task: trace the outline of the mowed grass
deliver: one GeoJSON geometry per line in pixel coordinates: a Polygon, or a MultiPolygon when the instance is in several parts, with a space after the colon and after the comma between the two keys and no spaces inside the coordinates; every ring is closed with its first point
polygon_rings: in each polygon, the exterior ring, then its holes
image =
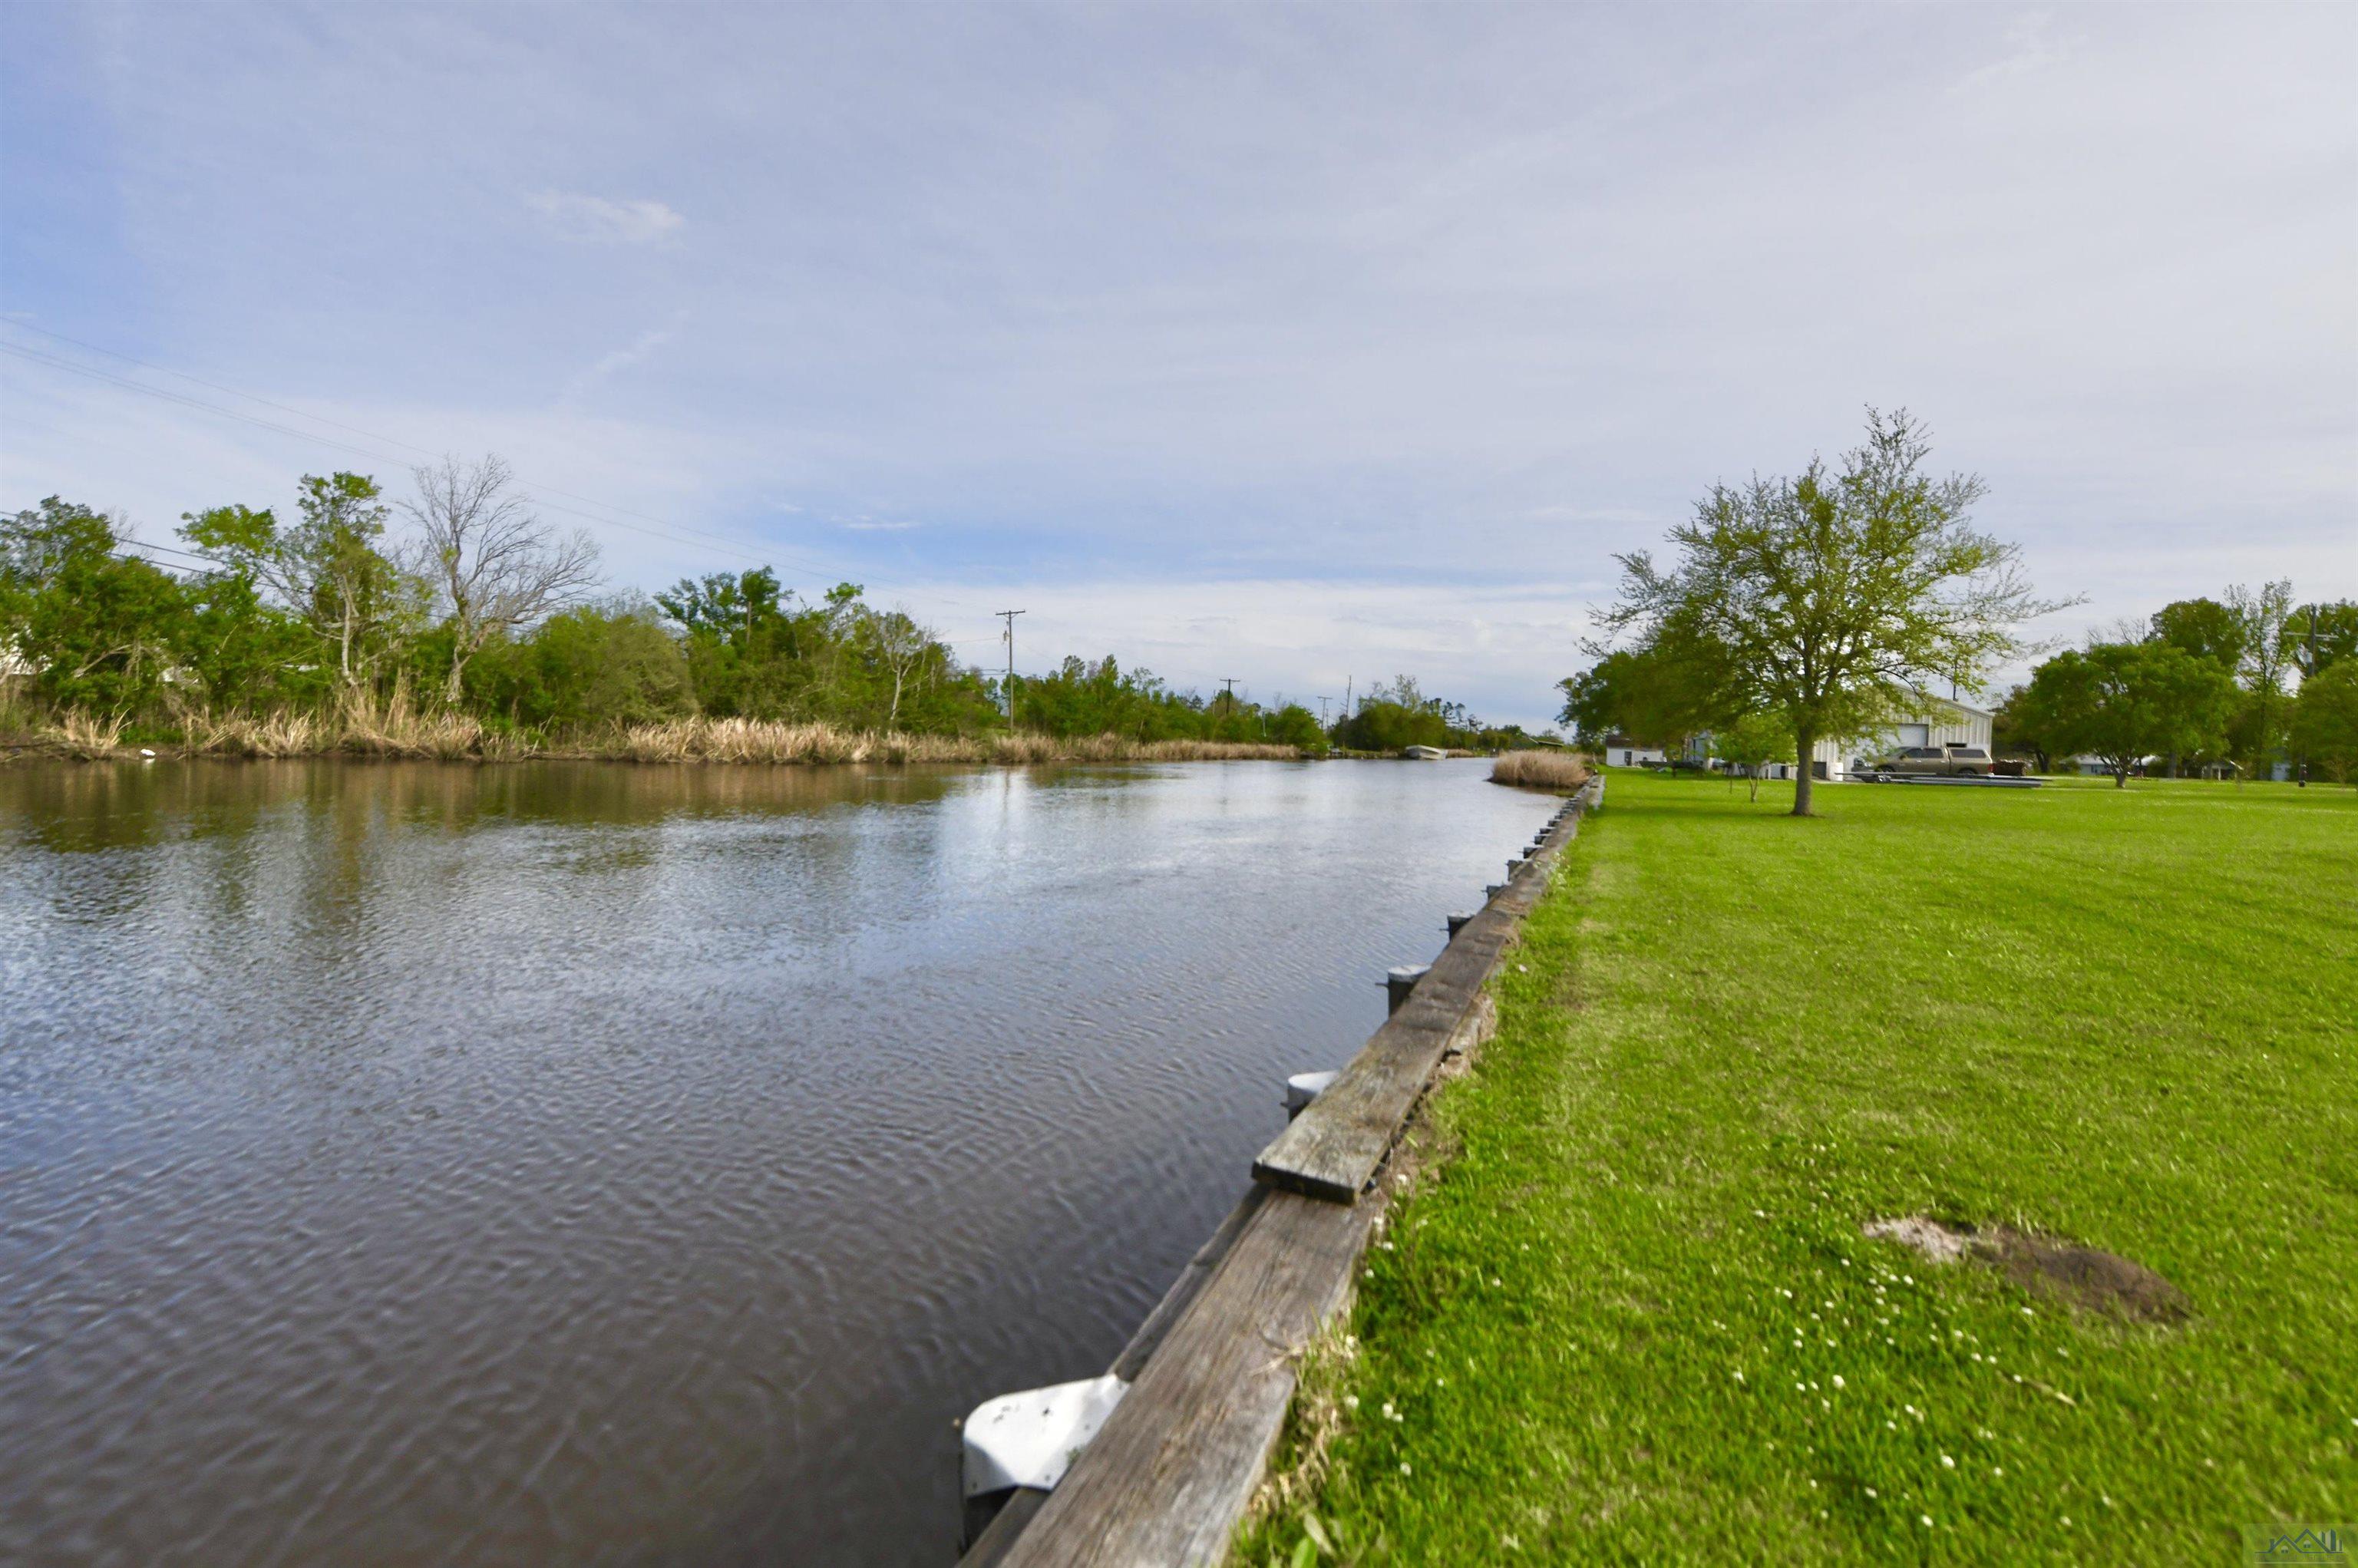
{"type": "Polygon", "coordinates": [[[2347,789],[2155,784],[2013,792],[1865,785],[1821,789],[1819,820],[1789,819],[1790,785],[1743,790],[1617,770],[1500,981],[1500,1033],[1434,1108],[1448,1157],[1394,1211],[1358,1290],[1350,1347],[1313,1364],[1276,1464],[1287,1499],[1243,1537],[1249,1561],[2238,1563],[2247,1524],[2358,1519],[2358,796],[2347,789]],[[1988,1270],[1861,1238],[1863,1221],[1914,1214],[2014,1226],[2115,1251],[2161,1272],[2190,1297],[2193,1318],[2176,1328],[2130,1325],[2032,1295],[1988,1270]]]}

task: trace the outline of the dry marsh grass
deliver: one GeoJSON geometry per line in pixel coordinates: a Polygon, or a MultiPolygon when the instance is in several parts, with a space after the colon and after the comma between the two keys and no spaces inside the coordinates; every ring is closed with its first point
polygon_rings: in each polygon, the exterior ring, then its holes
{"type": "Polygon", "coordinates": [[[52,732],[56,743],[68,753],[85,761],[113,755],[117,749],[125,722],[120,716],[97,716],[70,712],[52,732]]]}
{"type": "Polygon", "coordinates": [[[1025,735],[960,737],[844,730],[827,724],[698,718],[632,728],[589,748],[590,754],[617,756],[637,761],[794,763],[919,762],[1029,764],[1062,762],[1174,761],[1294,759],[1301,753],[1289,746],[1180,741],[1140,742],[1111,735],[1067,738],[1025,735]]]}
{"type": "MultiPolygon", "coordinates": [[[[1189,741],[1137,741],[1113,735],[1059,738],[1033,735],[939,736],[843,729],[823,723],[696,718],[611,730],[554,747],[450,711],[419,711],[400,688],[384,703],[362,695],[332,715],[189,710],[178,715],[183,738],[175,753],[264,760],[340,754],[392,759],[497,762],[541,756],[584,760],[750,764],[946,763],[1022,765],[1061,762],[1295,760],[1303,754],[1293,746],[1189,741]]],[[[92,760],[115,754],[124,725],[120,720],[71,713],[31,730],[36,752],[92,760]]]]}
{"type": "Polygon", "coordinates": [[[273,759],[310,755],[329,748],[323,743],[324,727],[310,715],[281,712],[256,718],[234,711],[219,715],[200,711],[187,715],[183,725],[187,750],[194,753],[273,759]]]}
{"type": "Polygon", "coordinates": [[[1575,753],[1543,750],[1520,750],[1505,752],[1494,760],[1490,781],[1518,787],[1565,791],[1575,789],[1585,783],[1590,773],[1585,758],[1575,753]]]}

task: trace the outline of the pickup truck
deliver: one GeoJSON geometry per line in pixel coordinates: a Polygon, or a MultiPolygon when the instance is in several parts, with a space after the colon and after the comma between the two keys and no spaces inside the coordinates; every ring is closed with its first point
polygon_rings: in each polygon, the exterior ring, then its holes
{"type": "Polygon", "coordinates": [[[1986,749],[1959,744],[1904,748],[1871,764],[1875,773],[1908,775],[1967,776],[1990,776],[1994,769],[1993,759],[1986,749]]]}

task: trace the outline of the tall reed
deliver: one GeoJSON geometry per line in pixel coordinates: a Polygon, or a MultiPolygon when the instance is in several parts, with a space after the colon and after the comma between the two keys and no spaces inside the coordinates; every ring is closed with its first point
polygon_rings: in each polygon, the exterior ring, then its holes
{"type": "Polygon", "coordinates": [[[1561,791],[1574,790],[1586,782],[1590,773],[1585,758],[1574,752],[1531,749],[1507,752],[1494,760],[1490,781],[1519,787],[1561,791]]]}

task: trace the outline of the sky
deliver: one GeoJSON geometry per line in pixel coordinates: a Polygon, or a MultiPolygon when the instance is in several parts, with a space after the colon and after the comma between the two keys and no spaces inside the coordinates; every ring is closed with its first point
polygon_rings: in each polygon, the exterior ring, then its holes
{"type": "Polygon", "coordinates": [[[1867,406],[1911,408],[1935,431],[1937,462],[1988,480],[1979,525],[2018,545],[2041,591],[2085,600],[2033,629],[2059,640],[2231,584],[2291,578],[2300,597],[2358,597],[2358,6],[1285,5],[406,6],[0,5],[0,508],[57,494],[122,514],[141,539],[169,546],[180,514],[230,502],[289,507],[298,475],[351,467],[405,490],[408,467],[440,454],[503,454],[551,523],[590,529],[617,589],[768,562],[806,594],[849,579],[996,668],[1001,609],[1018,609],[1017,667],[1109,653],[1187,687],[1313,701],[1401,673],[1495,720],[1548,724],[1627,551],[1654,546],[1714,481],[1790,471],[1855,441],[1867,406]]]}

